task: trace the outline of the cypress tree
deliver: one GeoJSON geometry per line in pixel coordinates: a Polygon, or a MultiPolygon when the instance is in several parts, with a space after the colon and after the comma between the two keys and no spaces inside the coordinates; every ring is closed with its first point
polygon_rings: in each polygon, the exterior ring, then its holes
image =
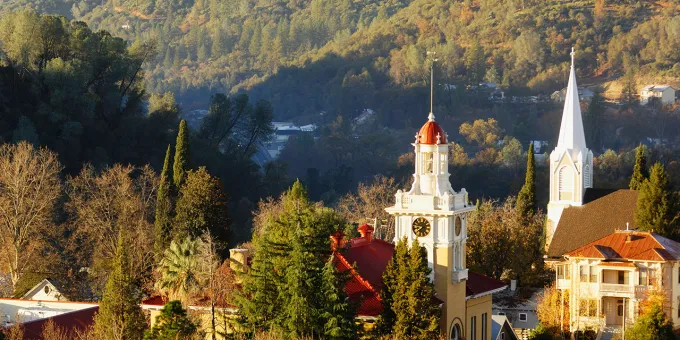
{"type": "Polygon", "coordinates": [[[357,327],[354,320],[355,316],[355,309],[348,300],[344,290],[344,286],[345,280],[335,267],[334,258],[333,254],[323,266],[321,293],[325,299],[322,304],[322,309],[321,320],[325,320],[323,334],[326,339],[352,339],[356,337],[357,327]]]}
{"type": "Polygon", "coordinates": [[[157,200],[156,204],[154,225],[155,229],[155,237],[156,237],[154,246],[156,255],[160,257],[167,246],[170,238],[172,202],[171,199],[171,187],[172,183],[170,178],[171,160],[171,146],[168,145],[164,162],[164,165],[161,173],[159,187],[157,193],[157,200]]]}
{"type": "Polygon", "coordinates": [[[177,190],[181,189],[182,185],[185,181],[189,160],[189,145],[187,124],[185,120],[181,120],[176,141],[175,153],[173,167],[173,181],[174,185],[177,190]]]}
{"type": "Polygon", "coordinates": [[[677,194],[671,190],[669,180],[664,168],[659,162],[652,166],[649,179],[644,181],[639,191],[637,203],[637,210],[635,216],[635,221],[638,228],[649,231],[653,231],[663,236],[674,239],[678,237],[677,225],[678,211],[678,201],[677,194]]]}
{"type": "Polygon", "coordinates": [[[409,311],[412,315],[413,324],[410,327],[409,339],[436,339],[440,336],[439,327],[441,308],[431,301],[435,293],[433,284],[429,277],[431,270],[428,266],[427,261],[427,254],[425,248],[421,247],[417,239],[415,239],[412,244],[410,251],[410,260],[411,280],[407,283],[409,284],[408,291],[409,311]]]}
{"type": "Polygon", "coordinates": [[[536,212],[535,175],[534,146],[532,142],[530,144],[527,153],[527,167],[525,177],[525,182],[518,195],[517,202],[517,206],[520,211],[520,216],[525,216],[530,217],[536,212]]]}
{"type": "Polygon", "coordinates": [[[104,295],[94,322],[94,331],[97,339],[139,339],[143,337],[146,326],[146,320],[140,305],[141,300],[140,289],[135,283],[130,273],[130,267],[124,234],[121,228],[118,237],[118,243],[112,271],[105,288],[104,295]]]}
{"type": "Polygon", "coordinates": [[[645,180],[649,178],[649,173],[647,167],[646,148],[644,145],[640,144],[636,150],[636,159],[634,167],[633,172],[629,185],[629,189],[634,190],[640,190],[645,180]]]}

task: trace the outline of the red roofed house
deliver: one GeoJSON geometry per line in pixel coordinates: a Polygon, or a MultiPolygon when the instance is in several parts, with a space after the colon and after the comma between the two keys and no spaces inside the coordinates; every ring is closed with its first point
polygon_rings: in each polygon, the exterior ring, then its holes
{"type": "Polygon", "coordinates": [[[476,207],[469,204],[466,190],[454,191],[449,180],[447,135],[435,120],[431,112],[428,120],[418,133],[413,144],[415,151],[415,172],[412,186],[407,192],[400,190],[395,194],[395,205],[386,209],[395,219],[395,237],[392,243],[373,238],[373,228],[367,225],[359,227],[360,237],[345,242],[342,234],[332,235],[333,247],[345,249],[335,254],[336,267],[341,271],[352,270],[352,277],[345,287],[351,298],[362,301],[357,316],[369,322],[381,314],[382,308],[379,294],[382,288],[382,275],[394,252],[394,243],[406,236],[410,242],[417,238],[426,251],[437,298],[443,302],[442,307],[441,330],[447,339],[489,339],[492,329],[491,315],[492,311],[491,294],[507,287],[503,282],[470,272],[466,269],[465,256],[467,217],[476,207]],[[354,263],[357,270],[351,268],[354,263]]]}
{"type": "Polygon", "coordinates": [[[665,306],[665,312],[675,325],[680,324],[680,277],[678,268],[680,264],[680,243],[668,239],[654,233],[620,230],[564,254],[563,261],[556,263],[557,289],[570,291],[570,329],[574,330],[587,328],[616,327],[633,322],[638,315],[640,301],[646,297],[651,286],[665,293],[669,302],[665,306]]]}

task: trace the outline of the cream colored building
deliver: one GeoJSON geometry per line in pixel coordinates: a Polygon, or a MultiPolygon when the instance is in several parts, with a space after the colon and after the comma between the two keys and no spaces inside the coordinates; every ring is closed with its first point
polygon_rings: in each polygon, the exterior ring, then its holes
{"type": "Polygon", "coordinates": [[[675,325],[680,324],[680,311],[678,307],[680,300],[680,277],[677,272],[680,265],[680,243],[665,238],[653,233],[620,230],[598,240],[573,250],[563,255],[563,261],[555,263],[556,275],[556,288],[569,292],[570,330],[599,329],[606,327],[620,328],[625,324],[630,324],[638,317],[640,303],[653,289],[666,296],[665,312],[675,325]]]}

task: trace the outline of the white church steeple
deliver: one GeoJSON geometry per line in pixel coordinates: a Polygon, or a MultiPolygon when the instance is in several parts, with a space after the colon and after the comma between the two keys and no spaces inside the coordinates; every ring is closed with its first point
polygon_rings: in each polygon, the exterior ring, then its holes
{"type": "Polygon", "coordinates": [[[574,60],[575,53],[572,47],[570,74],[565,98],[565,102],[561,124],[559,137],[556,149],[566,149],[576,151],[587,150],[586,144],[579,99],[578,90],[575,73],[574,60]]]}
{"type": "Polygon", "coordinates": [[[549,245],[564,209],[570,206],[579,206],[583,204],[583,199],[586,189],[592,187],[593,156],[591,151],[587,148],[582,118],[575,72],[574,51],[572,47],[570,74],[565,99],[563,113],[557,145],[550,155],[550,194],[547,212],[548,218],[546,229],[546,247],[549,245]]]}

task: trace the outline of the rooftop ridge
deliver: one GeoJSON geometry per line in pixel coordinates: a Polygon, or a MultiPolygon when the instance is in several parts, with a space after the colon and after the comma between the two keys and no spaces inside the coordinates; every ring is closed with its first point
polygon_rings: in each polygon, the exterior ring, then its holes
{"type": "MultiPolygon", "coordinates": [[[[353,276],[357,278],[357,280],[367,288],[372,291],[378,293],[378,291],[365,279],[358,273],[355,269],[341,253],[336,251],[333,256],[337,256],[338,260],[348,267],[350,272],[353,276]]],[[[380,301],[382,301],[380,295],[378,294],[377,293],[376,298],[380,301]]]]}

